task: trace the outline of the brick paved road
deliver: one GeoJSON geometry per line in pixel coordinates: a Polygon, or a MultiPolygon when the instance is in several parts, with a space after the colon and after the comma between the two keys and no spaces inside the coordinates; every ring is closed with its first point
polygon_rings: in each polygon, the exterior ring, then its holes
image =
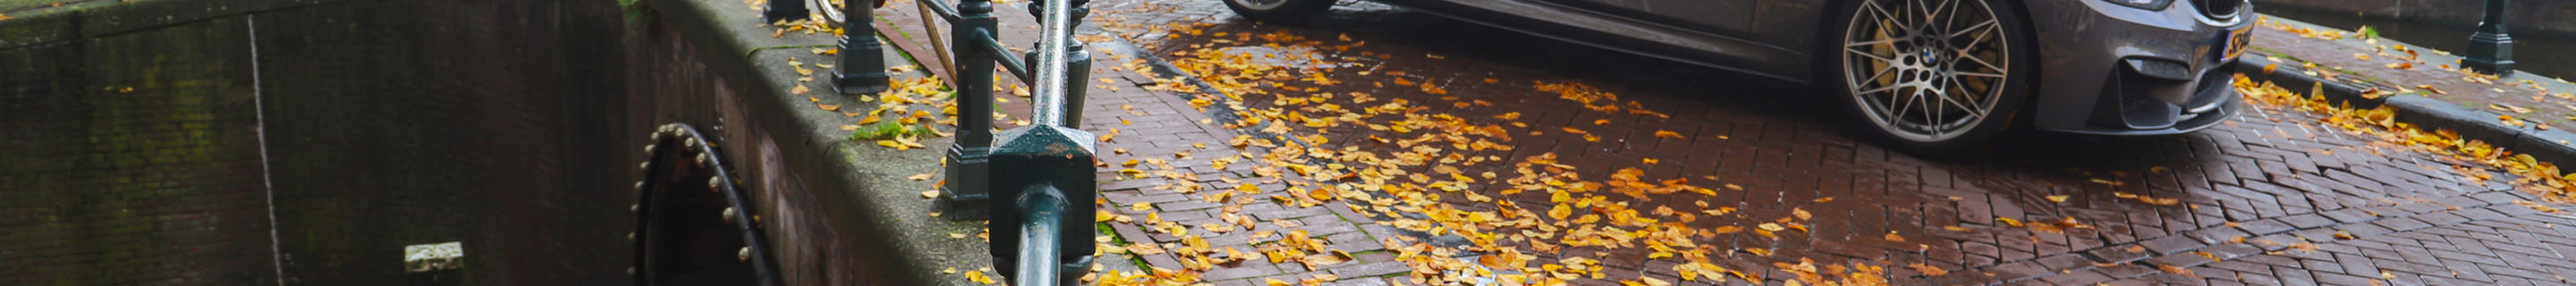
{"type": "MultiPolygon", "coordinates": [[[[1084,128],[1112,136],[1103,146],[1104,208],[1133,220],[1109,224],[1125,242],[1154,241],[1164,253],[1138,256],[1153,268],[1192,269],[1191,258],[1214,255],[1221,262],[1226,248],[1243,250],[1249,261],[1219,263],[1197,273],[1216,285],[1257,285],[1334,274],[1338,285],[1422,284],[1420,269],[1399,259],[1418,240],[1462,251],[1433,251],[1473,262],[1484,253],[1463,249],[1513,249],[1537,257],[1526,265],[1567,264],[1565,257],[1599,261],[1573,285],[1613,285],[1640,277],[1683,283],[1674,267],[1702,254],[1709,263],[1782,285],[1801,274],[1785,270],[1802,261],[1834,266],[1822,271],[1838,277],[1846,264],[1884,266],[1889,282],[1900,285],[2563,285],[2576,267],[2576,229],[2560,230],[2570,217],[2546,213],[2513,202],[2537,198],[2511,189],[2503,175],[2457,168],[2446,157],[2398,148],[2310,123],[2317,117],[2299,112],[2264,110],[2244,114],[2229,125],[2179,137],[2126,138],[2021,133],[1975,156],[1927,161],[1846,137],[1848,124],[1800,86],[1577,46],[1368,3],[1344,3],[1331,16],[1299,25],[1249,23],[1204,0],[1096,0],[1101,26],[1165,57],[1189,57],[1175,52],[1256,53],[1253,58],[1325,54],[1328,63],[1346,63],[1318,73],[1340,84],[1288,81],[1276,94],[1233,94],[1252,111],[1321,107],[1283,100],[1328,92],[1351,109],[1407,100],[1408,115],[1448,115],[1474,126],[1501,125],[1502,135],[1481,137],[1513,148],[1450,148],[1460,161],[1405,167],[1415,173],[1506,174],[1460,192],[1431,192],[1432,199],[1463,211],[1528,215],[1543,212],[1562,191],[1507,192],[1500,181],[1520,171],[1510,165],[1554,153],[1563,171],[1596,183],[1616,169],[1639,168],[1634,178],[1649,183],[1676,177],[1710,190],[1630,197],[1594,191],[1629,210],[1672,208],[1651,216],[1676,223],[1646,229],[1753,229],[1758,224],[1793,223],[1807,231],[1697,232],[1682,257],[1649,258],[1656,249],[1570,246],[1555,239],[1511,235],[1532,225],[1481,229],[1511,237],[1480,248],[1456,232],[1399,230],[1430,219],[1420,209],[1346,199],[1308,206],[1272,200],[1293,185],[1300,191],[1356,181],[1315,182],[1257,161],[1292,151],[1254,146],[1237,151],[1228,140],[1259,128],[1229,128],[1224,103],[1213,118],[1190,103],[1193,94],[1144,90],[1157,83],[1133,67],[1104,62],[1084,128]],[[1257,252],[1295,243],[1279,243],[1292,229],[1304,231],[1356,261],[1309,266],[1294,258],[1274,263],[1257,252]],[[1577,82],[1618,97],[1598,103],[1670,116],[1582,109],[1537,85],[1577,82]],[[1265,35],[1298,36],[1321,43],[1321,49],[1266,47],[1265,35]],[[1239,184],[1255,184],[1262,193],[1210,199],[1239,184]],[[1203,237],[1213,255],[1173,255],[1203,237]],[[1133,158],[1143,178],[1118,172],[1133,158]],[[1445,95],[1411,83],[1435,83],[1445,95]]],[[[1409,133],[1360,127],[1398,114],[1375,115],[1328,128],[1288,128],[1318,148],[1393,158],[1409,149],[1369,138],[1402,141],[1432,132],[1409,133]]]]}

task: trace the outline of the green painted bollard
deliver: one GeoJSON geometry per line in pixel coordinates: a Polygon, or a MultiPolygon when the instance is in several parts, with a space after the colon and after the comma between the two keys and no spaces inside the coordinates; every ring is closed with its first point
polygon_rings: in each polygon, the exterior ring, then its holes
{"type": "Polygon", "coordinates": [[[873,28],[874,19],[872,1],[848,0],[844,7],[843,35],[839,40],[839,52],[840,64],[834,71],[833,84],[840,93],[850,96],[866,95],[884,92],[890,85],[884,58],[883,45],[876,40],[876,32],[873,28]]]}
{"type": "Polygon", "coordinates": [[[2507,33],[2507,12],[2508,0],[2486,0],[2484,8],[2485,16],[2476,33],[2471,36],[2469,48],[2462,54],[2461,66],[2479,72],[2500,75],[2512,74],[2515,62],[2512,58],[2513,38],[2507,33]]]}

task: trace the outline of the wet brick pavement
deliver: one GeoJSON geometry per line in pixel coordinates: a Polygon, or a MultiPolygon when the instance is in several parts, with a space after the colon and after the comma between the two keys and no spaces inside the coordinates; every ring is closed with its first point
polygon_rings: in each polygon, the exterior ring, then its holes
{"type": "MultiPolygon", "coordinates": [[[[1497,116],[1516,112],[1527,127],[1508,127],[1510,150],[1456,151],[1514,162],[1552,152],[1583,177],[1601,178],[1620,168],[1640,168],[1648,179],[1687,178],[1716,194],[1676,193],[1624,200],[1630,209],[1673,208],[1684,214],[1731,207],[1741,211],[1686,222],[1692,228],[1761,224],[1804,210],[1811,232],[1781,232],[1777,239],[1742,233],[1706,235],[1693,241],[1719,250],[1708,254],[1715,264],[1767,278],[1762,285],[1782,285],[1793,276],[1771,262],[1859,263],[1885,266],[1894,285],[2561,285],[2576,270],[2574,230],[2555,227],[2571,219],[2513,203],[2537,197],[2513,190],[2499,179],[2479,180],[2441,155],[2416,152],[2314,125],[2314,114],[2255,109],[2223,126],[2184,136],[2129,138],[2021,132],[1971,156],[1929,161],[1849,139],[1846,122],[1802,86],[1563,43],[1370,3],[1346,3],[1321,19],[1294,25],[1252,23],[1233,16],[1214,0],[1096,0],[1094,21],[1165,57],[1207,49],[1296,55],[1309,50],[1264,48],[1252,35],[1283,33],[1350,48],[1312,50],[1352,64],[1325,71],[1341,83],[1319,90],[1422,103],[1422,114],[1447,114],[1490,125],[1497,116]],[[1535,84],[1581,82],[1668,117],[1586,110],[1535,84]],[[2042,230],[2014,226],[1997,218],[2034,223],[2072,218],[2084,227],[2042,230]],[[1389,82],[1438,83],[1445,95],[1389,82]],[[1917,263],[1946,270],[1935,276],[1904,266],[1917,263]],[[1598,142],[1560,129],[1583,128],[1598,142]],[[1769,256],[1731,250],[1771,249],[1769,256]],[[1202,28],[1195,36],[1173,27],[1202,28]],[[1334,41],[1345,35],[1362,46],[1334,41]]],[[[1261,259],[1218,265],[1202,278],[1218,285],[1259,285],[1270,278],[1292,282],[1324,272],[1341,276],[1336,285],[1414,284],[1410,270],[1388,247],[1444,239],[1386,226],[1390,219],[1338,202],[1305,207],[1239,198],[1211,203],[1208,191],[1185,194],[1168,189],[1178,179],[1223,190],[1244,181],[1275,191],[1306,179],[1261,179],[1251,158],[1219,168],[1212,160],[1238,155],[1227,139],[1255,130],[1229,127],[1192,107],[1189,94],[1145,90],[1155,79],[1119,64],[1129,56],[1103,55],[1083,128],[1115,137],[1102,144],[1103,156],[1103,208],[1144,222],[1148,214],[1186,226],[1218,249],[1250,249],[1278,239],[1210,232],[1202,223],[1225,223],[1228,213],[1247,215],[1263,231],[1304,230],[1353,255],[1356,261],[1314,267],[1261,259]],[[1137,159],[1150,178],[1126,180],[1117,163],[1137,159]]],[[[1533,265],[1576,256],[1600,260],[1609,280],[1576,280],[1573,284],[1608,285],[1642,276],[1678,282],[1673,258],[1647,259],[1648,249],[1573,247],[1561,252],[1537,252],[1533,265]]],[[[1342,125],[1325,128],[1323,148],[1398,149],[1366,138],[1409,138],[1419,136],[1342,125]]],[[[1534,209],[1551,204],[1549,191],[1502,195],[1497,183],[1467,190],[1534,209]]],[[[1181,246],[1184,238],[1113,221],[1117,238],[1181,246]]],[[[1504,162],[1459,166],[1465,174],[1514,172],[1504,162]]],[[[1150,267],[1184,269],[1171,254],[1140,255],[1150,267]]],[[[1268,94],[1238,94],[1251,109],[1278,107],[1268,94]]],[[[1494,211],[1495,205],[1453,196],[1440,199],[1470,210],[1494,211]]],[[[1529,243],[1505,240],[1505,247],[1529,249],[1529,243]]]]}

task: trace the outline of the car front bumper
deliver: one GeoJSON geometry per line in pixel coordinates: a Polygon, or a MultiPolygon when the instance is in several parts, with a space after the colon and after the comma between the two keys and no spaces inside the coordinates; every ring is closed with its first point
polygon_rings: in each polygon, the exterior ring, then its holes
{"type": "Polygon", "coordinates": [[[2179,1],[2162,10],[2146,10],[2106,3],[2101,0],[2025,1],[2036,27],[2040,63],[2032,116],[2034,126],[2042,130],[2101,135],[2159,135],[2189,133],[2221,123],[2238,109],[2241,95],[2233,90],[2231,68],[2235,54],[2240,53],[2257,16],[2244,6],[2231,18],[2203,16],[2193,1],[2179,1]]]}

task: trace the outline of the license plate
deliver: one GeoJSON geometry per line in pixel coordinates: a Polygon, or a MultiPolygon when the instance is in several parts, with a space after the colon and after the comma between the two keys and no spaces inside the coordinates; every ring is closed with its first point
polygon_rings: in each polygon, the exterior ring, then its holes
{"type": "Polygon", "coordinates": [[[2222,54],[2226,57],[2231,59],[2242,55],[2250,41],[2250,36],[2251,26],[2226,32],[2223,36],[2222,42],[2220,42],[2222,54]]]}

